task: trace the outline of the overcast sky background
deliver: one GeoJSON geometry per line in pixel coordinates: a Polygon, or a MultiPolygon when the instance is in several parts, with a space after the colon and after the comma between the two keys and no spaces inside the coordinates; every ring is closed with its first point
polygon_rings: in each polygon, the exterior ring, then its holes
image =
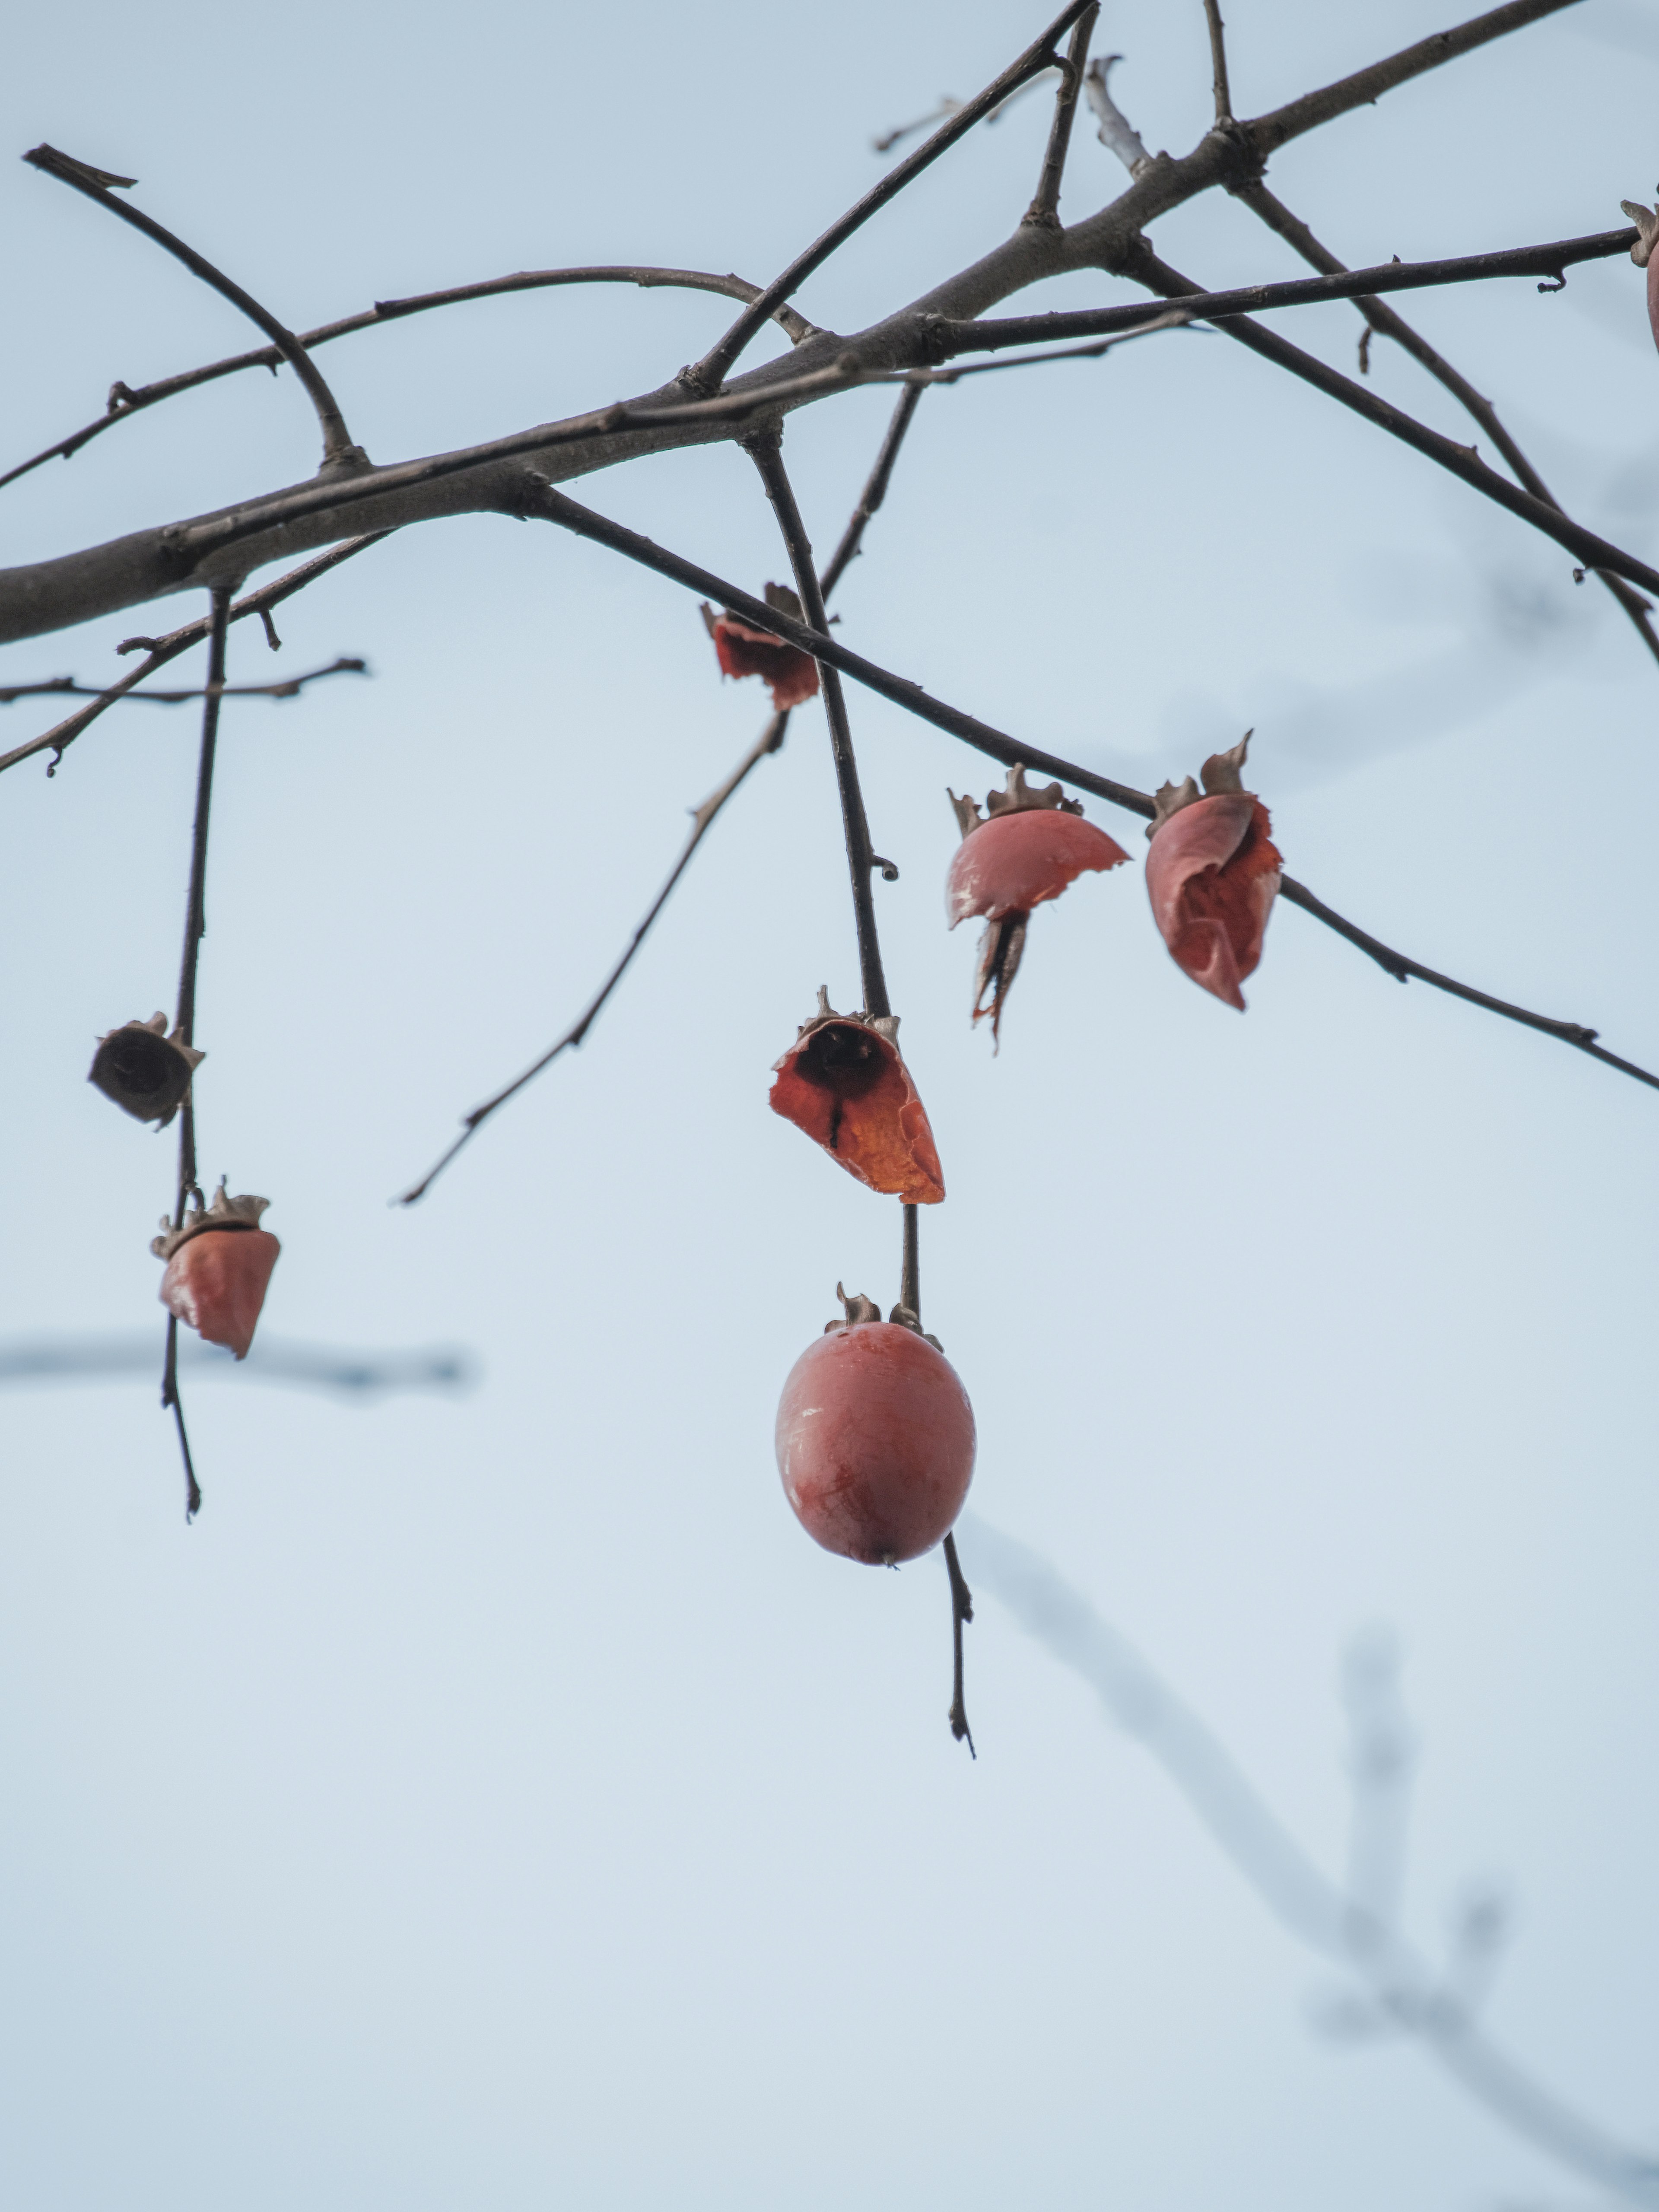
{"type": "MultiPolygon", "coordinates": [[[[896,1296],[898,1217],[766,1110],[769,1066],[824,985],[858,994],[834,783],[814,710],[713,833],[623,993],[420,1208],[387,1198],[574,1014],[763,719],[757,686],[720,684],[693,601],[645,573],[544,526],[467,518],[408,532],[233,636],[233,680],[362,653],[373,678],[228,709],[220,753],[198,1080],[204,1177],[270,1196],[283,1245],[264,1327],[343,1347],[470,1347],[475,1389],[377,1404],[191,1376],[191,1433],[208,1497],[188,1530],[172,1431],[145,1377],[12,1388],[0,1400],[0,2160],[28,2212],[393,2207],[1549,2209],[1587,2194],[1399,2044],[1338,2049],[1311,2026],[1334,1978],[1296,1948],[1085,1686],[987,1593],[969,1635],[976,1765],[952,1743],[945,1577],[936,1558],[884,1576],[821,1554],[793,1524],[770,1455],[775,1398],[790,1364],[834,1311],[833,1286],[896,1296]]],[[[924,1221],[925,1313],[973,1395],[981,1428],[973,1510],[1050,1559],[1208,1718],[1308,1849],[1340,1869],[1346,1820],[1342,1655],[1387,1629],[1421,1739],[1409,1910],[1431,1949],[1472,1882],[1507,1889],[1517,1933],[1490,2009],[1501,2039],[1565,2098],[1658,2152],[1659,1498],[1652,1422],[1659,1097],[1551,1042],[1417,987],[1402,988],[1302,914],[1276,917],[1242,1018],[1193,988],[1163,951],[1138,882],[1140,825],[1091,803],[1136,866],[1081,883],[1035,925],[996,1060],[967,1021],[973,945],[946,933],[945,787],[1000,781],[993,765],[854,688],[852,707],[877,847],[902,871],[876,896],[905,1041],[951,1190],[924,1221]]],[[[1622,617],[1566,555],[1224,337],[1171,334],[1101,361],[975,380],[924,400],[890,499],[838,604],[848,644],[1033,743],[1144,786],[1181,775],[1247,726],[1290,869],[1340,910],[1431,964],[1555,1016],[1593,1023],[1614,1052],[1659,1066],[1650,950],[1659,675],[1622,617]]],[[[872,136],[988,81],[1040,26],[1011,0],[845,0],[835,11],[293,3],[278,13],[105,1],[20,18],[10,33],[2,144],[41,140],[140,179],[140,203],[295,326],[516,268],[622,259],[772,274],[881,173],[872,136]]],[[[0,790],[7,1095],[0,1340],[150,1327],[174,1152],[86,1085],[94,1036],[172,1006],[195,768],[195,716],[136,707],[105,717],[48,781],[37,763],[0,790]]],[[[1592,0],[1299,141],[1270,182],[1334,251],[1359,265],[1613,227],[1659,176],[1659,22],[1638,0],[1592,0]]],[[[565,289],[452,310],[362,334],[321,356],[356,434],[378,461],[501,434],[653,386],[725,327],[727,303],[664,290],[565,289]]],[[[1647,558],[1659,556],[1659,363],[1628,262],[1403,304],[1486,393],[1571,511],[1647,558]]],[[[256,343],[227,305],[90,203],[2,161],[8,461],[96,415],[115,378],[136,384],[256,343]]],[[[128,423],[0,496],[5,562],[24,562],[304,477],[315,465],[311,410],[286,376],[235,379],[128,423]]],[[[804,288],[803,309],[856,330],[977,257],[1029,199],[1048,120],[1037,95],[979,131],[804,288]]],[[[750,590],[787,572],[746,461],[714,447],[616,470],[573,488],[750,590]]],[[[1254,115],[1441,27],[1431,0],[1231,0],[1235,104],[1254,115]]],[[[1121,101],[1152,147],[1185,150],[1209,117],[1199,1],[1110,6],[1096,51],[1121,51],[1121,101]]],[[[787,448],[809,526],[827,552],[878,444],[890,397],[866,392],[792,418],[787,448]]],[[[1158,250],[1209,284],[1301,273],[1244,208],[1211,198],[1155,227],[1158,250]]],[[[160,605],[0,655],[0,681],[103,677],[133,632],[189,619],[199,599],[160,605]]],[[[1468,440],[1449,398],[1379,341],[1371,375],[1385,396],[1468,440]]],[[[1085,123],[1063,212],[1096,209],[1124,179],[1085,123]]],[[[1323,308],[1276,326],[1352,369],[1358,319],[1323,308]]],[[[1098,276],[1040,288],[1023,305],[1134,296],[1098,276]]],[[[0,714],[0,743],[54,719],[49,705],[0,714]]]]}

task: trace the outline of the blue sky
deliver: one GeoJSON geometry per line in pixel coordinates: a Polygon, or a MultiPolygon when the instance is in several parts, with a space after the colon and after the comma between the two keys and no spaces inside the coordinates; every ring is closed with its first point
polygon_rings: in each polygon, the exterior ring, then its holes
{"type": "MultiPolygon", "coordinates": [[[[821,984],[857,994],[828,744],[810,713],[713,832],[619,997],[585,1048],[480,1137],[422,1207],[391,1195],[580,1007],[763,718],[757,687],[719,682],[694,603],[644,572],[543,527],[471,517],[405,532],[233,643],[232,680],[361,653],[373,679],[226,711],[198,1036],[203,1168],[270,1199],[283,1244],[264,1325],[274,1338],[471,1350],[480,1379],[379,1404],[204,1379],[191,1417],[207,1505],[188,1531],[170,1429],[143,1377],[4,1393],[0,1511],[0,2120],[11,2194],[33,2212],[365,2205],[1541,2208],[1583,2201],[1532,2152],[1396,2043],[1337,2048],[1316,2026],[1334,1978],[1294,1947],[1140,1749],[988,1590],[969,1633],[976,1765],[952,1744],[945,1578],[937,1559],[873,1574],[820,1553],[781,1498],[769,1430],[783,1376],[832,1311],[836,1280],[896,1296],[898,1219],[765,1109],[768,1073],[821,984]]],[[[1347,1845],[1340,1666],[1355,1639],[1387,1630],[1421,1743],[1407,1897],[1431,1952],[1472,1882],[1513,1897],[1518,1929],[1490,2006],[1493,2032],[1565,2096],[1641,2146],[1659,2147],[1651,2050],[1659,1794],[1649,1748],[1659,1547],[1650,1374],[1659,1101],[1550,1041],[1401,987],[1299,913],[1275,915],[1245,1018],[1194,990],[1149,922],[1137,867],[1085,880],[1035,921],[1000,1054],[969,1023],[970,933],[945,933],[946,784],[983,794],[993,764],[854,691],[890,983],[951,1191],[925,1220],[927,1322],[974,1399],[981,1428],[972,1508],[1087,1595],[1213,1725],[1305,1847],[1339,1871],[1347,1845]]],[[[887,507],[839,597],[842,635],[998,726],[1144,787],[1249,726],[1287,865],[1389,942],[1659,1065],[1646,950],[1659,674],[1606,595],[1474,494],[1222,338],[1176,333],[1103,361],[981,378],[924,400],[887,507]]],[[[159,2],[138,36],[103,0],[15,29],[1,95],[14,153],[44,139],[142,181],[138,198],[299,328],[419,289],[608,259],[732,270],[763,281],[880,173],[874,134],[988,80],[1039,27],[1010,5],[730,7],[715,19],[485,2],[396,20],[352,0],[276,18],[159,2]]],[[[171,1001],[195,735],[185,709],[107,715],[48,781],[30,766],[0,791],[11,1141],[0,1340],[153,1327],[173,1143],[125,1121],[82,1081],[100,1031],[171,1001]]],[[[1354,264],[1610,228],[1652,193],[1659,39],[1646,9],[1583,4],[1297,143],[1272,187],[1354,264]]],[[[724,327],[724,303],[605,289],[495,301],[373,331],[321,357],[356,435],[387,461],[517,429],[651,386],[724,327]]],[[[1627,262],[1412,301],[1412,319],[1496,404],[1565,504],[1644,558],[1658,551],[1659,438],[1640,277],[1627,262]]],[[[86,202],[15,161],[1,173],[9,461],[96,414],[113,379],[136,383],[245,346],[224,304],[86,202]]],[[[231,380],[125,425],[0,495],[1,559],[21,562],[304,477],[310,410],[286,377],[231,380]]],[[[967,264],[1030,198],[1047,125],[1037,94],[975,134],[814,278],[800,303],[821,324],[855,330],[967,264]]],[[[755,589],[784,566],[749,465],[720,448],[627,466],[579,495],[755,589]]],[[[1235,105],[1256,113],[1440,27],[1426,1],[1235,0],[1229,12],[1235,105]]],[[[1147,143],[1179,152],[1210,112],[1202,9],[1111,6],[1096,49],[1147,143]]],[[[887,395],[866,392],[799,414],[786,451],[821,550],[837,537],[881,435],[887,395]]],[[[1241,206],[1206,200],[1155,227],[1165,258],[1216,285],[1299,272],[1241,206]]],[[[187,618],[188,600],[9,648],[0,680],[86,679],[133,630],[187,618]]],[[[1091,127],[1079,126],[1062,212],[1088,212],[1121,186],[1091,127]]],[[[1439,388],[1379,342],[1376,387],[1467,437],[1439,388]]],[[[1351,311],[1311,311],[1294,332],[1349,368],[1351,311]]],[[[1033,308],[1133,296],[1077,275],[1029,295],[1033,308]]]]}

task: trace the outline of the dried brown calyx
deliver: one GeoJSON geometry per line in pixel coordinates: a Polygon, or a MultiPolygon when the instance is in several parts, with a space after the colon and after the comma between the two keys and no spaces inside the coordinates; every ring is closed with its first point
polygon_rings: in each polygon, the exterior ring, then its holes
{"type": "Polygon", "coordinates": [[[986,820],[1012,813],[1043,810],[1082,815],[1082,802],[1066,799],[1058,781],[1034,789],[1027,783],[1024,766],[1016,763],[1007,773],[1005,791],[988,793],[984,816],[972,796],[957,797],[947,786],[947,793],[964,840],[986,820]]]}
{"type": "Polygon", "coordinates": [[[167,1261],[183,1245],[204,1231],[258,1230],[262,1216],[271,1202],[267,1199],[252,1194],[229,1195],[226,1180],[222,1178],[209,1206],[198,1205],[187,1211],[181,1224],[174,1229],[165,1216],[161,1222],[161,1234],[152,1240],[150,1249],[155,1256],[167,1261]]]}
{"type": "Polygon", "coordinates": [[[166,1127],[189,1091],[194,1071],[206,1054],[184,1042],[179,1028],[168,1034],[167,1017],[159,1012],[148,1023],[135,1019],[100,1037],[88,1079],[131,1117],[166,1127]]]}
{"type": "Polygon", "coordinates": [[[1659,215],[1654,209],[1626,200],[1620,203],[1621,210],[1636,226],[1639,235],[1630,248],[1630,258],[1638,267],[1645,268],[1649,265],[1659,240],[1659,215]]]}
{"type": "MultiPolygon", "coordinates": [[[[826,1322],[823,1334],[842,1333],[861,1325],[882,1322],[883,1316],[878,1304],[862,1293],[848,1295],[838,1281],[836,1292],[844,1309],[843,1317],[826,1322]]],[[[889,1323],[906,1328],[942,1352],[939,1339],[921,1330],[919,1316],[911,1308],[901,1303],[894,1304],[887,1317],[889,1323]]]]}
{"type": "Polygon", "coordinates": [[[1202,790],[1189,775],[1178,785],[1167,781],[1154,793],[1155,816],[1145,833],[1149,840],[1177,812],[1204,797],[1226,793],[1243,793],[1246,790],[1241,779],[1253,730],[1247,731],[1237,745],[1206,760],[1201,768],[1202,790]]]}

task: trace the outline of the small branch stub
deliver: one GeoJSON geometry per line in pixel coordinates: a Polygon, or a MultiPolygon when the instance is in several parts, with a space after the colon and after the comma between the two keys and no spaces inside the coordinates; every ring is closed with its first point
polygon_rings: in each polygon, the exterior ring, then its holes
{"type": "Polygon", "coordinates": [[[189,1092],[195,1069],[206,1054],[184,1041],[182,1030],[176,1028],[169,1034],[166,1014],[158,1012],[145,1023],[136,1018],[100,1037],[88,1079],[131,1117],[166,1128],[189,1092]]]}

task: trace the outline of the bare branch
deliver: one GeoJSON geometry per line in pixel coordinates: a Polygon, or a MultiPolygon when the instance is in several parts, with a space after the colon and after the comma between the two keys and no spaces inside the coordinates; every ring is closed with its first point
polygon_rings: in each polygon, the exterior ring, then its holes
{"type": "MultiPolygon", "coordinates": [[[[1608,570],[1651,591],[1659,592],[1659,573],[1576,524],[1551,502],[1515,485],[1481,460],[1474,447],[1464,447],[1423,424],[1316,358],[1243,316],[1215,318],[1215,326],[1225,335],[1293,374],[1434,461],[1568,550],[1588,568],[1608,570]]],[[[1199,288],[1147,251],[1132,273],[1137,280],[1164,296],[1184,301],[1199,288]]],[[[1352,280],[1334,278],[1314,282],[1345,283],[1352,280]]]]}
{"type": "MultiPolygon", "coordinates": [[[[374,308],[297,335],[297,343],[308,350],[342,337],[436,308],[510,294],[571,285],[629,283],[641,289],[696,289],[746,301],[758,297],[759,288],[738,276],[670,268],[611,264],[516,274],[432,293],[374,303],[374,308]]],[[[118,380],[112,387],[106,411],[100,418],[0,476],[0,489],[53,458],[69,458],[93,439],[136,413],[191,389],[246,369],[264,368],[274,373],[284,357],[275,345],[247,352],[135,389],[118,380]]],[[[820,332],[793,308],[785,304],[774,311],[774,319],[796,344],[820,332]]]]}
{"type": "Polygon", "coordinates": [[[335,398],[300,341],[251,295],[176,236],[134,206],[116,198],[110,186],[126,188],[137,182],[90,167],[44,143],[23,155],[23,160],[103,206],[156,242],[264,331],[292,368],[313,404],[323,434],[323,471],[343,470],[367,465],[367,455],[352,441],[335,398]]]}
{"type": "MultiPolygon", "coordinates": [[[[94,698],[113,703],[146,702],[173,706],[203,698],[206,694],[200,689],[170,690],[128,690],[114,700],[106,690],[84,686],[68,678],[0,689],[0,705],[9,705],[23,697],[48,695],[94,698]]],[[[268,684],[222,686],[220,697],[267,696],[278,700],[296,696],[307,684],[340,673],[367,674],[368,664],[360,658],[340,657],[329,665],[268,684]]]]}
{"type": "MultiPolygon", "coordinates": [[[[146,650],[147,659],[130,676],[100,694],[92,704],[47,732],[0,757],[0,773],[47,748],[53,749],[53,760],[47,767],[49,777],[67,748],[101,714],[131,693],[146,678],[208,635],[211,623],[198,620],[159,640],[137,639],[126,641],[118,651],[146,650]]],[[[268,632],[270,611],[324,574],[391,534],[383,531],[349,539],[231,605],[228,618],[231,623],[255,615],[265,622],[268,632]]]]}
{"type": "MultiPolygon", "coordinates": [[[[1392,338],[1454,395],[1486,433],[1522,484],[1534,496],[1561,511],[1560,505],[1502,422],[1492,404],[1433,349],[1401,316],[1374,296],[1357,295],[1354,303],[1371,331],[1392,338]]],[[[1310,228],[1262,185],[1238,186],[1234,194],[1312,265],[1328,274],[1348,274],[1344,264],[1320,243],[1310,228]]],[[[1659,660],[1659,638],[1648,619],[1652,608],[1619,577],[1598,569],[1597,577],[1625,611],[1650,653],[1659,660]]],[[[1362,374],[1367,365],[1362,350],[1362,374]]]]}
{"type": "Polygon", "coordinates": [[[1056,99],[1054,115],[1036,192],[1023,220],[1025,224],[1059,228],[1057,208],[1085,57],[1099,12],[1097,0],[1091,0],[1073,27],[1056,99]]]}
{"type": "Polygon", "coordinates": [[[1086,95],[1098,122],[1097,138],[1121,161],[1133,178],[1137,178],[1152,166],[1152,158],[1139,136],[1111,98],[1108,86],[1110,69],[1125,58],[1117,53],[1098,58],[1090,64],[1085,80],[1086,95]]]}
{"type": "MultiPolygon", "coordinates": [[[[953,1530],[943,1539],[943,1550],[951,1595],[953,1656],[953,1694],[948,1717],[952,1735],[958,1741],[966,1741],[972,1758],[977,1759],[965,1710],[963,1630],[974,1619],[971,1591],[961,1567],[953,1530]]],[[[907,1215],[914,1215],[915,1208],[906,1208],[907,1215]]]]}
{"type": "Polygon", "coordinates": [[[908,380],[902,391],[872,471],[842,538],[822,574],[822,592],[827,602],[854,559],[859,555],[866,526],[884,503],[896,458],[922,394],[922,386],[908,380]]]}
{"type": "MultiPolygon", "coordinates": [[[[1569,266],[1626,255],[1638,234],[1629,226],[1615,231],[1479,254],[1412,264],[1396,262],[1354,271],[1340,267],[1322,276],[1182,295],[1191,319],[1222,324],[1229,317],[1340,301],[1364,302],[1380,294],[1517,277],[1560,279],[1569,266]]],[[[937,317],[930,327],[933,358],[949,358],[965,352],[1124,332],[1136,325],[1137,308],[1131,305],[1028,316],[957,320],[937,317]]],[[[1255,205],[1248,188],[1237,187],[1235,195],[1255,205]]]]}
{"type": "Polygon", "coordinates": [[[1070,0],[1055,20],[992,84],[954,114],[945,125],[809,246],[748,307],[718,343],[701,361],[681,372],[680,382],[698,393],[715,391],[769,314],[860,228],[1027,79],[1054,64],[1054,45],[1095,0],[1070,0]]]}
{"type": "Polygon", "coordinates": [[[1213,91],[1216,122],[1219,125],[1232,121],[1224,25],[1218,0],[1203,0],[1212,57],[1213,91]]]}
{"type": "Polygon", "coordinates": [[[1385,92],[1493,40],[1577,3],[1578,0],[1508,0],[1508,3],[1492,9],[1452,29],[1432,35],[1383,60],[1243,125],[1243,129],[1257,155],[1263,160],[1291,139],[1364,105],[1373,104],[1385,92]]]}
{"type": "MultiPolygon", "coordinates": [[[[841,805],[858,942],[864,1012],[871,1018],[884,1018],[892,1012],[885,983],[872,892],[872,878],[877,865],[859,779],[840,671],[820,660],[819,672],[841,805]]],[[[827,617],[809,540],[781,456],[776,434],[749,441],[746,447],[759,472],[783,538],[808,629],[821,635],[827,630],[827,617]]]]}
{"type": "MultiPolygon", "coordinates": [[[[574,501],[549,485],[527,484],[524,508],[623,555],[707,598],[717,599],[744,619],[782,638],[992,758],[1057,779],[1150,820],[1156,811],[1152,797],[1031,745],[1022,743],[930,696],[920,686],[861,658],[827,633],[819,633],[697,566],[574,501]]],[[[1279,895],[1336,932],[1402,981],[1409,976],[1567,1043],[1650,1087],[1659,1089],[1659,1077],[1606,1051],[1595,1041],[1598,1032],[1582,1024],[1536,1015],[1469,988],[1395,951],[1342,918],[1296,881],[1285,877],[1279,895]]]]}

